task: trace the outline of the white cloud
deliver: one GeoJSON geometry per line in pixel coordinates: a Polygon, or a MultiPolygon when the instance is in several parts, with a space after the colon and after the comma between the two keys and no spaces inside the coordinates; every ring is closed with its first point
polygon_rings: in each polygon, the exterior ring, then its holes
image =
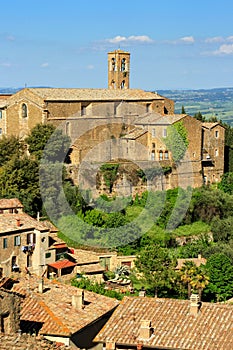
{"type": "Polygon", "coordinates": [[[224,44],[220,46],[219,49],[213,52],[214,55],[229,55],[233,54],[233,44],[224,44]]]}
{"type": "Polygon", "coordinates": [[[42,63],[40,67],[43,68],[47,68],[49,65],[49,63],[47,62],[43,63],[42,63]]]}
{"type": "Polygon", "coordinates": [[[206,38],[205,41],[207,43],[219,43],[224,41],[224,38],[220,36],[218,36],[214,37],[206,38]]]}
{"type": "Polygon", "coordinates": [[[226,38],[226,41],[229,42],[233,42],[233,36],[230,36],[226,38]]]}
{"type": "Polygon", "coordinates": [[[145,35],[136,36],[134,35],[128,37],[117,35],[119,36],[113,37],[115,38],[106,39],[106,42],[113,43],[113,44],[120,43],[130,43],[134,42],[143,43],[150,43],[154,41],[149,37],[145,35]]]}
{"type": "Polygon", "coordinates": [[[186,43],[194,43],[195,41],[193,36],[186,36],[181,38],[180,37],[180,41],[186,43]]]}

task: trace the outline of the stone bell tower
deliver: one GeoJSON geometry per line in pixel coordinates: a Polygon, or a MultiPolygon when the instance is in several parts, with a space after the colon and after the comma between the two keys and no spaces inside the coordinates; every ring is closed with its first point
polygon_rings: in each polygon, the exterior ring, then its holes
{"type": "Polygon", "coordinates": [[[116,50],[108,53],[108,88],[111,89],[128,89],[129,87],[129,83],[130,61],[130,54],[131,53],[120,50],[116,50]]]}

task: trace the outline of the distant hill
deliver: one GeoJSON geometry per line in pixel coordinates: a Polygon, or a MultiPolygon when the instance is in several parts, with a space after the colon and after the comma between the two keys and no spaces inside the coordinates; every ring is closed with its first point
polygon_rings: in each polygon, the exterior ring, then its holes
{"type": "MultiPolygon", "coordinates": [[[[201,112],[207,119],[213,116],[215,116],[225,122],[233,126],[233,87],[228,88],[217,88],[211,89],[189,90],[157,90],[158,93],[175,101],[175,112],[180,113],[183,105],[184,106],[186,113],[192,116],[196,113],[201,112]]],[[[13,94],[22,89],[22,88],[0,88],[0,94],[13,94]]]]}
{"type": "Polygon", "coordinates": [[[183,105],[187,114],[193,115],[200,111],[207,119],[213,116],[215,116],[228,124],[233,125],[233,87],[231,88],[217,88],[211,89],[189,90],[157,90],[158,93],[175,101],[175,109],[176,113],[180,113],[183,105]]]}

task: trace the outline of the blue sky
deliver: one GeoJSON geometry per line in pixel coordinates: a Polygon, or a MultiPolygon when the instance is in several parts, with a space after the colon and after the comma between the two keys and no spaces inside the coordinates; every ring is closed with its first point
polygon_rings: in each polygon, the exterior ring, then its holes
{"type": "Polygon", "coordinates": [[[141,88],[147,90],[172,89],[190,89],[224,87],[233,87],[233,2],[229,0],[216,1],[212,0],[146,0],[142,1],[128,0],[123,1],[89,0],[84,1],[74,0],[59,1],[55,0],[9,0],[1,3],[0,37],[0,87],[42,86],[89,88],[107,88],[107,52],[118,48],[129,51],[131,55],[131,75],[130,82],[131,88],[141,88]]]}

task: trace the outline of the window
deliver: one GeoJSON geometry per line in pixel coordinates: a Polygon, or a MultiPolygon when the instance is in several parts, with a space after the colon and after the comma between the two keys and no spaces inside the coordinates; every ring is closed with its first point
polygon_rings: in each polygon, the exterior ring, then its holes
{"type": "Polygon", "coordinates": [[[152,151],[151,156],[151,160],[155,160],[155,151],[152,151]]]}
{"type": "Polygon", "coordinates": [[[167,129],[163,129],[163,137],[167,137],[167,129]]]}
{"type": "Polygon", "coordinates": [[[218,156],[218,149],[215,149],[215,156],[218,156]]]}
{"type": "Polygon", "coordinates": [[[152,130],[152,137],[155,137],[156,135],[156,131],[154,127],[152,130]]]}
{"type": "Polygon", "coordinates": [[[21,242],[21,238],[18,234],[18,236],[15,236],[14,239],[14,246],[20,246],[21,242]]]}
{"type": "Polygon", "coordinates": [[[111,65],[112,71],[115,71],[116,67],[116,63],[115,58],[112,58],[111,65]]]}
{"type": "Polygon", "coordinates": [[[155,143],[152,143],[152,149],[155,149],[155,143]]]}
{"type": "Polygon", "coordinates": [[[0,137],[2,134],[2,128],[0,128],[0,137]]]}
{"type": "Polygon", "coordinates": [[[3,238],[3,249],[6,249],[8,246],[8,242],[7,238],[3,238]]]}
{"type": "Polygon", "coordinates": [[[2,110],[0,110],[0,119],[2,119],[2,110]]]}
{"type": "Polygon", "coordinates": [[[169,156],[168,151],[165,151],[164,155],[164,159],[167,160],[169,160],[169,156]]]}
{"type": "Polygon", "coordinates": [[[159,160],[163,160],[163,151],[159,151],[159,160]]]}
{"type": "Polygon", "coordinates": [[[51,253],[50,252],[46,252],[48,253],[45,253],[45,258],[47,259],[51,257],[51,253]]]}
{"type": "Polygon", "coordinates": [[[27,234],[27,244],[35,244],[36,242],[36,234],[32,233],[28,233],[30,234],[27,234]]]}
{"type": "Polygon", "coordinates": [[[84,115],[86,115],[86,106],[81,106],[81,113],[82,117],[84,115]]]}
{"type": "Polygon", "coordinates": [[[149,112],[151,108],[151,104],[149,103],[147,104],[146,105],[146,112],[148,113],[149,112]]]}
{"type": "Polygon", "coordinates": [[[124,57],[121,61],[121,71],[125,71],[125,62],[126,64],[125,60],[126,61],[124,57]]]}
{"type": "Polygon", "coordinates": [[[27,105],[26,104],[22,104],[22,118],[27,118],[28,114],[27,105]]]}
{"type": "Polygon", "coordinates": [[[218,138],[219,136],[219,131],[217,129],[215,132],[215,137],[218,138]]]}
{"type": "Polygon", "coordinates": [[[124,89],[125,85],[125,81],[124,79],[121,83],[121,89],[124,89]]]}
{"type": "Polygon", "coordinates": [[[13,213],[13,208],[11,208],[7,211],[10,213],[13,213]]]}

